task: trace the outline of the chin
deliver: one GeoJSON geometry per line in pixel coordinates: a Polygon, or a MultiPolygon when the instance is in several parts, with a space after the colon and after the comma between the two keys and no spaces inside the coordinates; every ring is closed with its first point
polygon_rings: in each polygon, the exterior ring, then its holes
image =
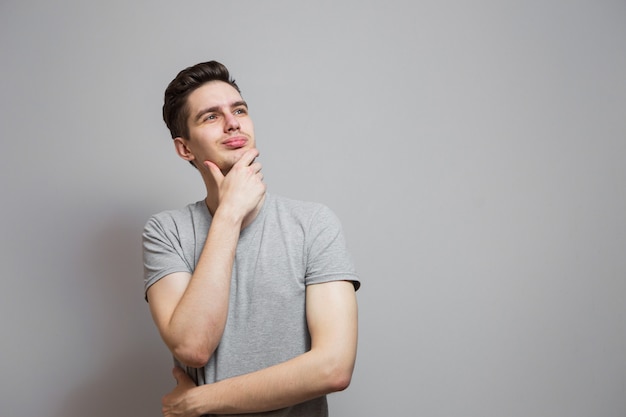
{"type": "Polygon", "coordinates": [[[232,159],[232,164],[233,164],[240,160],[244,153],[248,151],[248,150],[255,149],[253,145],[252,147],[244,147],[234,150],[234,156],[232,159]]]}

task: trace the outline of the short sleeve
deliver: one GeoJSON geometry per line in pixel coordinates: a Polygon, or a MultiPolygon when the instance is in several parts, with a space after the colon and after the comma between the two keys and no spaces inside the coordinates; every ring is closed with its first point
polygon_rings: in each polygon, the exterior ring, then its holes
{"type": "Polygon", "coordinates": [[[177,233],[174,223],[168,226],[167,219],[160,219],[154,216],[149,219],[144,228],[142,237],[143,249],[144,275],[144,292],[147,293],[148,288],[160,279],[169,274],[176,272],[192,272],[192,268],[184,256],[180,238],[177,233]]]}
{"type": "Polygon", "coordinates": [[[306,237],[306,272],[305,281],[307,285],[340,280],[352,281],[356,291],[360,286],[360,280],[356,273],[354,264],[349,254],[341,225],[339,219],[328,207],[321,205],[319,210],[312,216],[306,237]]]}

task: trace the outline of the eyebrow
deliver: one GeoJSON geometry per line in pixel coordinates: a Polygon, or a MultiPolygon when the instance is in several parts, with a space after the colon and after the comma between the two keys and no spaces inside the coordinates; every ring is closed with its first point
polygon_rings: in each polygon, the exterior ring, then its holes
{"type": "MultiPolygon", "coordinates": [[[[199,111],[194,118],[194,121],[197,121],[201,119],[205,114],[219,111],[220,107],[221,106],[214,106],[212,107],[206,108],[199,111]]],[[[248,109],[248,105],[247,104],[244,100],[239,100],[241,101],[236,101],[231,103],[229,106],[230,108],[234,108],[238,107],[243,106],[247,109],[248,109]]]]}

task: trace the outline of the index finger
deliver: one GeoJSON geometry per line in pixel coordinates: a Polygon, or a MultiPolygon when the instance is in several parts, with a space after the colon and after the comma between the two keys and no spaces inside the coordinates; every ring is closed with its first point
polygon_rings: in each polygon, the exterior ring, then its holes
{"type": "Polygon", "coordinates": [[[254,148],[247,151],[243,154],[239,161],[237,161],[236,165],[240,164],[244,166],[249,166],[259,154],[259,153],[258,149],[254,148]]]}

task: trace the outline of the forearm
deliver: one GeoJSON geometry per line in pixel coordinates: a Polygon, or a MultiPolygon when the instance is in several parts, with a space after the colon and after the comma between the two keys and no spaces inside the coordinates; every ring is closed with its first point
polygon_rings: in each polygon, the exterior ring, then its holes
{"type": "Polygon", "coordinates": [[[189,391],[187,399],[188,403],[198,416],[209,413],[222,414],[253,413],[278,409],[301,403],[329,393],[345,389],[349,384],[354,364],[354,355],[348,355],[351,359],[342,362],[334,360],[322,352],[310,351],[289,361],[248,374],[197,387],[189,391]]]}
{"type": "Polygon", "coordinates": [[[245,413],[266,411],[291,406],[333,392],[343,390],[349,385],[354,367],[356,356],[358,333],[358,314],[355,293],[351,283],[342,281],[309,286],[307,290],[307,319],[310,332],[312,345],[309,351],[290,360],[255,372],[194,388],[189,391],[190,401],[195,411],[202,413],[245,413]]]}
{"type": "Polygon", "coordinates": [[[187,365],[195,367],[203,366],[212,354],[221,339],[227,317],[231,275],[241,224],[238,220],[216,213],[211,226],[196,268],[166,327],[164,338],[174,356],[187,365]]]}

